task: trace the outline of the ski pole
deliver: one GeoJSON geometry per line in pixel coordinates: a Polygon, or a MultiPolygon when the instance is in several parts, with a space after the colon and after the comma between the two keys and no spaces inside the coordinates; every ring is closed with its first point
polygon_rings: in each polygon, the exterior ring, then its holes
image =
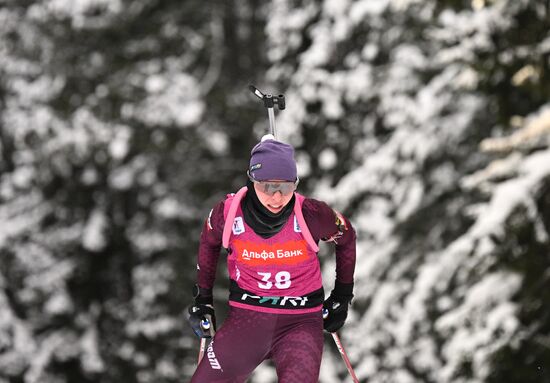
{"type": "Polygon", "coordinates": [[[270,127],[270,133],[276,138],[275,129],[275,124],[274,105],[276,104],[279,110],[284,110],[286,106],[285,99],[284,95],[281,94],[275,97],[270,94],[264,94],[257,88],[253,85],[249,85],[249,89],[259,98],[263,100],[265,108],[267,108],[270,127]]]}
{"type": "MultiPolygon", "coordinates": [[[[350,361],[345,350],[341,341],[337,333],[335,332],[331,332],[332,337],[337,347],[340,354],[346,365],[348,371],[351,376],[354,383],[359,383],[359,381],[354,371],[350,361]]],[[[327,318],[329,314],[329,312],[325,307],[323,310],[323,319],[327,318]]]]}
{"type": "Polygon", "coordinates": [[[197,365],[200,364],[201,361],[204,355],[206,348],[206,338],[201,338],[200,343],[198,359],[198,361],[197,365]]]}
{"type": "MultiPolygon", "coordinates": [[[[201,328],[205,331],[210,331],[211,333],[211,337],[213,337],[215,333],[215,332],[211,325],[211,321],[207,318],[205,316],[201,322],[201,328]]],[[[200,343],[198,359],[198,363],[199,365],[204,355],[206,350],[206,346],[207,338],[201,337],[200,339],[200,343]]]]}
{"type": "Polygon", "coordinates": [[[347,355],[339,337],[336,332],[331,333],[331,334],[343,359],[346,365],[347,369],[351,376],[354,383],[359,383],[359,381],[355,373],[347,355]]]}

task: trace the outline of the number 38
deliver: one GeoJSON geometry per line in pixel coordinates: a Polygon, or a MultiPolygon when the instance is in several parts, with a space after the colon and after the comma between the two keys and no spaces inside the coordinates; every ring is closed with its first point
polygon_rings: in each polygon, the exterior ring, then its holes
{"type": "MultiPolygon", "coordinates": [[[[285,271],[281,271],[276,273],[274,278],[275,280],[275,287],[279,289],[286,289],[290,287],[291,283],[291,276],[289,272],[285,271]]],[[[262,281],[265,283],[258,283],[258,286],[262,289],[271,289],[273,285],[271,279],[272,273],[258,272],[258,274],[262,276],[262,281]]]]}

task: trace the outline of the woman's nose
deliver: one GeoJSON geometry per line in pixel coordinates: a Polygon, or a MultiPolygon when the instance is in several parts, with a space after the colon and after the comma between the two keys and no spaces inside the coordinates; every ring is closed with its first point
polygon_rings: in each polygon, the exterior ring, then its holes
{"type": "Polygon", "coordinates": [[[276,202],[277,200],[277,202],[282,200],[283,199],[282,192],[278,190],[276,191],[275,192],[272,197],[276,202]]]}

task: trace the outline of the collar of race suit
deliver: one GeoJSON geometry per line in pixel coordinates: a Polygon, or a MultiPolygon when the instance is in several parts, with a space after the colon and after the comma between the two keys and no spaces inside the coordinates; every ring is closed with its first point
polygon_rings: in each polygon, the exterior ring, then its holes
{"type": "Polygon", "coordinates": [[[252,228],[256,234],[260,235],[263,238],[270,238],[279,232],[287,221],[293,210],[295,201],[295,197],[294,195],[287,205],[278,213],[273,213],[263,206],[257,195],[252,181],[248,180],[247,185],[248,190],[241,203],[241,207],[243,212],[243,217],[248,226],[252,228]]]}

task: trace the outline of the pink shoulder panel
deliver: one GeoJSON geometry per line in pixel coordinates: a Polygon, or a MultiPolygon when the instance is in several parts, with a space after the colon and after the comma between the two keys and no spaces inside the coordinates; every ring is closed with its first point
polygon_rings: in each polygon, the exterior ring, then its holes
{"type": "Polygon", "coordinates": [[[222,239],[222,245],[226,250],[229,245],[229,240],[231,233],[234,219],[241,200],[245,194],[247,190],[247,186],[243,186],[237,193],[233,195],[228,196],[225,202],[224,207],[224,215],[225,221],[222,239]]]}
{"type": "Polygon", "coordinates": [[[304,196],[298,193],[295,193],[296,199],[294,208],[294,212],[304,238],[309,245],[312,250],[316,253],[320,250],[317,244],[314,240],[305,221],[302,211],[302,204],[305,198],[304,196]]]}

